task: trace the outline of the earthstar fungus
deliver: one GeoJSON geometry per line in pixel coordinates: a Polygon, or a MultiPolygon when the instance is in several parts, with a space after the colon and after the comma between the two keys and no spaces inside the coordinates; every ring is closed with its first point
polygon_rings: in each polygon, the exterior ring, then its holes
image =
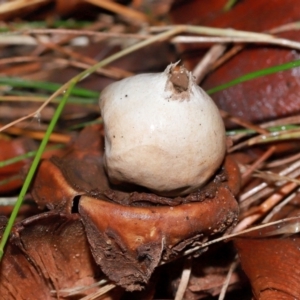
{"type": "Polygon", "coordinates": [[[127,192],[117,190],[109,184],[103,168],[102,154],[103,148],[100,125],[84,129],[64,157],[56,157],[42,162],[32,188],[32,196],[40,207],[47,207],[51,210],[67,214],[78,211],[83,223],[94,259],[108,277],[119,285],[128,290],[138,290],[143,288],[150,278],[153,271],[162,261],[166,262],[173,259],[189,247],[206,240],[217,234],[222,234],[230,229],[236,222],[238,214],[238,206],[234,197],[239,189],[240,180],[238,168],[235,163],[230,157],[226,158],[222,168],[204,188],[185,197],[167,198],[143,191],[127,192]]]}
{"type": "Polygon", "coordinates": [[[182,66],[178,71],[175,64],[170,64],[163,73],[141,74],[121,80],[110,85],[102,91],[99,103],[105,128],[105,150],[104,161],[108,176],[113,183],[130,183],[145,187],[157,194],[167,196],[187,195],[206,183],[220,166],[224,158],[226,148],[224,124],[217,108],[213,101],[195,82],[191,73],[182,66]]]}
{"type": "MultiPolygon", "coordinates": [[[[230,156],[225,157],[225,140],[224,127],[220,115],[213,117],[219,132],[217,141],[203,141],[205,135],[198,135],[199,124],[190,131],[196,135],[195,142],[200,152],[194,149],[188,154],[182,153],[183,148],[195,146],[184,141],[183,136],[190,121],[177,122],[172,115],[170,121],[180,123],[173,131],[178,129],[178,133],[170,131],[172,147],[178,145],[182,158],[176,157],[176,152],[166,154],[162,151],[162,160],[156,155],[160,153],[154,146],[143,144],[146,140],[130,138],[124,143],[128,151],[115,152],[115,146],[121,146],[122,136],[131,134],[129,125],[119,116],[120,124],[114,122],[111,128],[106,122],[112,117],[122,113],[122,105],[134,95],[125,94],[125,85],[133,85],[130,79],[120,82],[124,87],[124,103],[117,102],[111,105],[117,110],[113,113],[107,106],[108,94],[114,93],[114,89],[107,88],[102,94],[101,106],[104,111],[105,135],[106,146],[104,156],[103,134],[101,125],[95,125],[84,129],[63,157],[54,157],[41,163],[32,188],[32,195],[38,205],[66,214],[75,213],[81,217],[92,254],[97,264],[110,280],[129,291],[140,290],[146,286],[155,268],[180,256],[189,248],[200,244],[216,235],[221,235],[228,231],[236,224],[238,215],[238,205],[234,197],[239,190],[240,182],[239,169],[230,156]],[[126,167],[132,168],[123,159],[138,157],[138,161],[132,162],[136,171],[147,180],[149,173],[149,165],[141,157],[141,153],[148,153],[154,147],[155,159],[159,160],[161,175],[153,175],[150,181],[159,181],[157,186],[127,178],[126,167]],[[189,154],[199,156],[205,152],[204,146],[211,145],[213,150],[209,150],[210,158],[218,152],[217,163],[211,164],[206,161],[199,162],[198,158],[188,158],[189,154]],[[123,166],[117,171],[111,169],[117,166],[117,161],[123,166]],[[188,182],[183,180],[187,174],[193,179],[188,182]],[[116,142],[114,136],[118,135],[120,141],[116,142]],[[121,178],[123,185],[116,185],[121,178]],[[174,157],[181,162],[176,165],[174,157]],[[111,163],[118,156],[122,158],[111,163]],[[114,177],[118,173],[124,175],[114,177]],[[108,173],[106,174],[104,164],[108,173]]],[[[165,103],[177,106],[191,104],[194,111],[198,104],[193,97],[202,94],[202,99],[212,110],[214,114],[218,112],[211,99],[195,86],[190,73],[183,69],[172,75],[172,68],[176,67],[172,65],[162,74],[151,75],[151,80],[158,76],[166,79],[161,86],[163,95],[169,95],[169,100],[164,98],[165,103]],[[166,80],[174,80],[177,92],[187,94],[192,91],[186,99],[171,99],[171,95],[166,90],[166,80]],[[187,83],[182,86],[174,79],[169,78],[173,76],[185,76],[187,83]]],[[[201,124],[213,136],[216,128],[210,131],[212,123],[206,110],[201,124]]],[[[148,116],[144,114],[144,120],[156,114],[148,106],[148,116]]],[[[190,116],[188,108],[183,115],[176,115],[179,119],[190,116]]],[[[164,140],[151,136],[158,144],[164,140]]],[[[140,133],[149,125],[141,124],[140,133]]],[[[154,130],[162,131],[166,124],[154,130]]],[[[139,119],[137,125],[141,123],[139,119]]]]}

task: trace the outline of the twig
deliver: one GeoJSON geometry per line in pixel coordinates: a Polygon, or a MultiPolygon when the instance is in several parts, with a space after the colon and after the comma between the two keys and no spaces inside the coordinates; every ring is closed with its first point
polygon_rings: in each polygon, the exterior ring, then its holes
{"type": "Polygon", "coordinates": [[[100,288],[99,289],[98,291],[90,295],[84,297],[79,300],[94,300],[99,299],[99,297],[107,293],[111,290],[117,287],[115,286],[117,285],[112,284],[108,284],[100,288]]]}
{"type": "MultiPolygon", "coordinates": [[[[77,68],[86,70],[93,64],[97,63],[97,61],[89,61],[89,63],[86,63],[63,58],[50,58],[31,56],[19,56],[21,57],[16,57],[0,59],[0,65],[7,64],[19,63],[30,62],[34,62],[47,63],[51,61],[51,68],[57,69],[61,67],[72,66],[77,68]]],[[[107,76],[115,79],[119,79],[127,77],[133,75],[131,72],[116,68],[107,68],[103,69],[99,68],[95,73],[107,76]]]]}
{"type": "Polygon", "coordinates": [[[291,40],[280,38],[275,37],[264,40],[259,39],[255,38],[239,37],[213,37],[183,36],[179,36],[177,37],[172,39],[171,42],[176,43],[245,43],[250,43],[269,44],[278,45],[282,46],[299,50],[300,48],[300,43],[291,40]]]}
{"type": "Polygon", "coordinates": [[[192,259],[193,258],[189,257],[185,259],[184,267],[182,273],[180,282],[176,293],[175,300],[182,300],[185,292],[187,288],[189,281],[192,269],[192,259]]]}
{"type": "Polygon", "coordinates": [[[37,43],[36,39],[34,37],[28,36],[19,36],[11,35],[5,34],[7,35],[0,35],[0,45],[36,45],[37,43]]]}
{"type": "Polygon", "coordinates": [[[291,217],[268,223],[263,224],[247,229],[229,234],[204,243],[200,245],[185,251],[183,256],[187,256],[192,254],[213,244],[218,243],[222,241],[227,241],[236,237],[244,237],[252,233],[259,232],[257,234],[252,236],[263,238],[267,236],[282,234],[296,234],[300,232],[300,225],[299,227],[300,217],[298,216],[294,217],[291,217]],[[268,235],[264,234],[264,235],[260,234],[259,230],[264,228],[268,228],[268,227],[272,228],[273,226],[274,230],[269,231],[268,235]]]}
{"type": "MultiPolygon", "coordinates": [[[[69,63],[71,66],[71,64],[75,65],[75,64],[79,65],[80,63],[84,63],[85,68],[87,68],[93,65],[97,64],[97,61],[87,56],[85,56],[72,50],[68,49],[49,41],[50,42],[42,42],[44,41],[38,39],[39,42],[44,46],[50,49],[66,55],[75,60],[71,61],[70,59],[69,63]],[[80,60],[77,63],[76,60],[80,60]]],[[[126,77],[132,76],[134,74],[132,73],[127,71],[123,71],[122,74],[113,69],[101,68],[100,68],[96,71],[101,74],[111,78],[120,79],[126,77]]]]}
{"type": "Polygon", "coordinates": [[[10,206],[15,205],[17,201],[17,197],[1,197],[0,200],[0,206],[10,206]]]}
{"type": "MultiPolygon", "coordinates": [[[[267,41],[265,40],[272,41],[278,39],[278,38],[272,35],[265,33],[260,33],[231,29],[226,29],[210,27],[202,26],[198,26],[186,25],[184,31],[189,33],[200,34],[215,36],[223,36],[228,37],[243,38],[254,39],[257,41],[267,41]]],[[[172,26],[157,26],[150,27],[150,31],[153,32],[159,32],[172,29],[183,26],[184,25],[174,25],[172,26]]],[[[283,40],[289,44],[289,42],[295,43],[293,41],[283,39],[280,40],[283,40]]],[[[296,42],[298,48],[298,45],[299,47],[300,43],[296,42]]],[[[282,43],[285,44],[287,43],[282,43]]]]}
{"type": "Polygon", "coordinates": [[[84,1],[89,3],[100,7],[106,9],[115,13],[123,16],[135,21],[135,23],[139,22],[140,23],[149,23],[150,19],[149,17],[148,17],[143,13],[130,8],[117,3],[112,1],[102,0],[84,0],[84,1]]]}
{"type": "Polygon", "coordinates": [[[225,297],[227,289],[228,288],[231,277],[234,271],[238,265],[237,257],[235,257],[235,261],[232,262],[229,269],[227,274],[226,279],[222,287],[221,291],[219,295],[218,300],[223,300],[225,297]]]}
{"type": "Polygon", "coordinates": [[[256,170],[254,174],[253,173],[253,177],[256,177],[264,179],[268,181],[272,181],[277,182],[277,183],[282,181],[287,182],[293,182],[299,185],[300,185],[300,180],[287,176],[285,176],[268,171],[263,172],[263,171],[256,170]]]}
{"type": "Polygon", "coordinates": [[[270,169],[271,168],[280,167],[278,166],[286,165],[290,163],[300,159],[300,153],[297,153],[289,157],[281,159],[276,160],[266,164],[265,167],[270,169]]]}
{"type": "MultiPolygon", "coordinates": [[[[111,20],[107,21],[108,20],[103,20],[105,18],[102,18],[102,20],[101,20],[95,22],[83,28],[80,29],[83,30],[87,30],[91,32],[97,32],[100,30],[106,29],[108,25],[109,26],[110,26],[109,32],[111,30],[111,26],[112,24],[111,20]]],[[[69,42],[72,42],[73,39],[77,39],[79,37],[83,36],[85,37],[87,42],[91,42],[90,41],[86,36],[82,35],[74,37],[73,35],[63,34],[65,35],[53,34],[51,37],[51,41],[55,42],[57,45],[61,45],[66,44],[69,42]]],[[[47,49],[42,47],[39,45],[31,54],[31,56],[41,56],[47,49]]],[[[106,19],[110,19],[111,18],[107,18],[106,19]]]]}
{"type": "Polygon", "coordinates": [[[235,116],[233,116],[226,112],[227,111],[220,110],[220,115],[221,113],[222,118],[230,120],[230,121],[249,129],[251,129],[257,132],[262,134],[266,134],[270,132],[269,131],[263,128],[262,128],[258,125],[256,125],[250,122],[235,116]]]}
{"type": "MultiPolygon", "coordinates": [[[[244,209],[260,199],[260,198],[265,197],[268,195],[271,195],[274,191],[276,186],[281,186],[284,184],[281,182],[276,182],[275,186],[273,187],[268,187],[268,185],[265,181],[240,196],[240,208],[244,210],[244,209]]],[[[291,178],[295,178],[299,176],[300,174],[300,160],[298,160],[291,165],[286,168],[279,173],[280,176],[288,176],[291,178]]]]}
{"type": "Polygon", "coordinates": [[[293,182],[289,182],[281,187],[281,188],[264,201],[262,204],[255,208],[257,212],[241,220],[233,230],[233,232],[238,232],[243,230],[251,225],[259,219],[266,213],[268,212],[277,204],[287,195],[297,188],[298,184],[297,184],[293,182]]]}
{"type": "Polygon", "coordinates": [[[211,72],[216,69],[220,66],[222,65],[232,57],[241,51],[245,47],[244,45],[236,44],[222,56],[212,65],[211,72]]]}
{"type": "Polygon", "coordinates": [[[300,124],[300,116],[298,113],[298,115],[286,117],[284,118],[278,119],[271,121],[265,122],[259,125],[264,128],[270,127],[281,126],[283,126],[293,124],[300,124]]]}
{"type": "Polygon", "coordinates": [[[222,44],[217,44],[213,46],[209,49],[209,50],[201,60],[195,67],[193,71],[193,75],[195,76],[195,81],[199,84],[211,68],[211,65],[222,55],[226,48],[226,46],[222,44]]]}
{"type": "MultiPolygon", "coordinates": [[[[174,42],[193,41],[197,40],[202,42],[223,43],[235,42],[264,43],[276,44],[281,46],[296,49],[300,49],[300,43],[296,41],[279,38],[270,34],[236,30],[232,29],[225,29],[201,26],[179,25],[172,26],[168,26],[150,27],[150,31],[155,32],[160,32],[174,30],[178,30],[179,34],[185,32],[190,33],[216,36],[218,37],[195,37],[179,36],[171,40],[174,42]]],[[[98,32],[87,30],[77,30],[55,29],[30,29],[27,30],[10,33],[10,35],[31,34],[46,34],[53,33],[57,34],[82,35],[102,36],[112,37],[140,39],[147,39],[152,37],[148,35],[138,34],[130,34],[106,32],[98,32]]],[[[2,37],[7,37],[7,32],[2,37]]]]}
{"type": "Polygon", "coordinates": [[[22,9],[29,6],[40,3],[45,3],[49,1],[47,0],[29,0],[31,1],[25,0],[13,0],[15,1],[4,2],[6,3],[1,3],[0,8],[0,14],[8,13],[19,9],[22,9]]]}
{"type": "MultiPolygon", "coordinates": [[[[219,67],[219,66],[223,64],[232,57],[245,48],[245,45],[243,44],[241,45],[235,45],[226,53],[218,60],[215,63],[210,71],[212,71],[219,67]]],[[[280,33],[281,32],[295,30],[299,30],[300,28],[300,22],[292,22],[272,29],[267,31],[267,33],[272,34],[280,33]]]]}
{"type": "MultiPolygon", "coordinates": [[[[32,139],[41,140],[44,138],[45,133],[43,132],[34,131],[30,131],[20,128],[14,127],[12,127],[8,129],[7,132],[14,135],[22,136],[26,136],[32,138],[32,139]]],[[[53,142],[62,143],[69,143],[71,139],[71,136],[64,134],[55,133],[51,133],[50,138],[49,136],[49,141],[53,142]]],[[[1,127],[1,123],[0,125],[1,127]]]]}
{"type": "Polygon", "coordinates": [[[299,191],[299,188],[298,191],[290,195],[283,201],[274,207],[267,216],[263,219],[262,223],[266,223],[270,221],[273,216],[277,213],[286,205],[292,200],[293,200],[299,191]]]}
{"type": "Polygon", "coordinates": [[[51,295],[58,295],[65,298],[66,297],[70,297],[75,296],[82,293],[86,291],[94,288],[100,286],[105,287],[106,285],[110,285],[106,279],[102,279],[98,281],[87,286],[78,286],[69,288],[65,288],[57,291],[58,290],[52,290],[50,291],[51,295]]]}
{"type": "Polygon", "coordinates": [[[109,32],[100,32],[91,30],[79,29],[81,30],[73,29],[63,29],[57,28],[59,29],[44,28],[46,29],[27,29],[15,31],[3,34],[0,34],[0,38],[2,36],[4,37],[8,35],[11,36],[18,35],[16,36],[23,35],[40,35],[40,34],[44,35],[49,34],[75,36],[89,36],[105,38],[109,38],[130,39],[141,39],[141,40],[149,38],[153,36],[148,34],[131,33],[109,32]]]}
{"type": "Polygon", "coordinates": [[[250,175],[265,161],[275,152],[276,148],[275,146],[272,146],[251,165],[242,175],[243,184],[242,184],[243,186],[245,182],[250,175]]]}
{"type": "Polygon", "coordinates": [[[229,153],[230,153],[248,146],[252,146],[258,144],[262,144],[271,142],[276,141],[294,139],[298,139],[300,136],[300,131],[297,127],[297,129],[292,129],[279,132],[272,132],[254,137],[247,140],[236,145],[229,149],[229,153]]]}

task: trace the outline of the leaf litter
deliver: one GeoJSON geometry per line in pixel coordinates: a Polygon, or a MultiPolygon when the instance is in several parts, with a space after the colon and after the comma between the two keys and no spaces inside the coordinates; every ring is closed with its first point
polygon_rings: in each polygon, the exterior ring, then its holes
{"type": "MultiPolygon", "coordinates": [[[[169,261],[163,261],[162,266],[157,268],[152,277],[150,271],[143,284],[155,276],[157,284],[156,295],[163,295],[162,297],[181,299],[185,297],[192,299],[209,298],[208,294],[221,297],[227,294],[221,290],[222,282],[229,281],[228,294],[230,298],[241,290],[250,295],[249,282],[252,287],[254,298],[261,299],[278,296],[276,293],[283,293],[297,298],[297,279],[293,279],[296,275],[293,267],[297,261],[298,247],[297,234],[299,230],[298,209],[299,197],[297,167],[295,173],[291,175],[289,171],[294,162],[298,162],[297,152],[299,148],[294,141],[298,138],[298,128],[285,132],[279,131],[275,133],[276,141],[266,137],[267,128],[259,130],[263,137],[251,132],[252,137],[245,136],[239,137],[244,144],[244,149],[232,148],[231,156],[237,162],[242,175],[249,170],[249,163],[254,166],[242,182],[241,190],[237,193],[237,199],[240,203],[241,211],[239,223],[235,230],[235,236],[230,236],[229,232],[215,241],[205,238],[201,240],[198,235],[195,240],[191,239],[187,242],[192,246],[189,250],[185,250],[186,244],[177,245],[176,256],[169,261]],[[237,251],[241,265],[249,280],[242,276],[240,267],[231,272],[231,276],[226,277],[226,272],[231,269],[232,263],[236,260],[235,251],[237,251]],[[182,256],[190,256],[194,254],[192,268],[182,263],[182,256]],[[241,230],[254,225],[259,226],[250,233],[242,234],[241,230]],[[233,240],[234,247],[231,242],[217,244],[214,249],[213,243],[222,240],[233,240]],[[206,259],[212,263],[205,268],[201,266],[201,260],[206,259]],[[272,278],[271,282],[262,281],[257,282],[257,278],[263,278],[267,276],[272,278]],[[199,286],[204,282],[207,278],[210,288],[206,289],[199,286]],[[279,220],[274,223],[259,225],[262,221],[279,220]],[[162,283],[166,283],[170,290],[160,288],[162,283]],[[224,252],[228,254],[222,259],[215,259],[224,252]],[[291,277],[290,284],[281,284],[286,281],[287,276],[291,277]],[[271,147],[275,147],[268,155],[264,155],[271,147]],[[274,165],[271,175],[268,167],[274,165]],[[280,267],[283,272],[273,272],[280,267]],[[263,139],[264,145],[256,144],[263,139]],[[267,189],[265,194],[260,192],[267,189]],[[273,249],[279,250],[274,253],[273,249]],[[196,240],[200,245],[195,244],[196,240]]],[[[94,228],[95,224],[87,225],[88,219],[80,217],[80,210],[87,212],[85,206],[91,198],[102,198],[109,201],[117,201],[127,195],[124,191],[116,193],[107,189],[105,194],[93,175],[98,174],[97,159],[98,152],[88,148],[95,140],[86,144],[86,149],[73,149],[77,140],[84,146],[86,141],[80,139],[79,132],[65,130],[73,125],[92,120],[99,116],[95,109],[89,110],[82,97],[82,104],[73,106],[67,104],[64,114],[55,129],[55,133],[65,137],[64,142],[68,145],[70,138],[76,142],[64,149],[55,149],[45,153],[35,180],[46,178],[45,185],[48,190],[39,200],[38,205],[50,209],[39,214],[32,208],[32,217],[27,218],[21,214],[13,229],[1,266],[0,284],[4,285],[7,292],[7,299],[47,299],[68,298],[78,290],[77,299],[96,299],[102,293],[104,288],[108,289],[107,299],[117,299],[129,297],[123,291],[106,279],[113,279],[114,283],[118,282],[114,276],[102,273],[99,260],[97,266],[95,262],[97,244],[98,238],[93,244],[89,233],[86,234],[86,227],[94,228]],[[52,184],[56,180],[62,186],[67,186],[66,190],[53,188],[52,184]],[[47,180],[52,177],[47,174],[52,169],[53,181],[47,188],[47,180]],[[77,157],[76,168],[69,168],[77,157]],[[98,291],[98,282],[103,282],[104,286],[98,291]],[[83,259],[79,265],[75,263],[77,258],[83,259]],[[91,286],[90,290],[80,289],[84,286],[91,286]],[[36,285],[39,281],[39,288],[36,294],[36,285]],[[85,160],[89,163],[80,165],[85,160]],[[16,271],[8,273],[7,269],[16,271]],[[52,197],[55,202],[48,201],[52,197]],[[88,172],[84,169],[89,165],[88,172]],[[60,193],[56,199],[55,193],[60,193]],[[58,158],[52,159],[53,154],[58,158]]],[[[54,80],[63,84],[75,75],[79,68],[86,67],[95,61],[87,60],[85,56],[93,56],[95,46],[99,48],[97,42],[93,46],[92,35],[89,42],[85,44],[84,56],[74,55],[74,51],[83,51],[77,46],[68,43],[73,40],[69,31],[61,32],[53,30],[51,34],[46,28],[41,34],[48,35],[48,40],[43,41],[38,32],[33,32],[35,44],[26,49],[25,43],[11,55],[23,57],[36,57],[36,61],[25,60],[15,61],[5,65],[5,70],[1,72],[2,76],[17,74],[25,79],[34,79],[54,80]],[[61,36],[65,38],[60,47],[73,47],[72,51],[62,51],[57,47],[53,47],[53,41],[61,36]],[[62,54],[68,57],[70,61],[78,60],[78,63],[69,63],[61,58],[62,54]],[[54,75],[53,70],[61,69],[61,76],[54,75]]],[[[134,60],[128,56],[115,64],[115,73],[94,73],[79,84],[86,88],[91,88],[100,91],[106,85],[117,77],[127,76],[131,73],[160,70],[171,60],[175,58],[182,58],[184,63],[192,69],[190,60],[179,51],[183,47],[180,43],[175,51],[169,47],[168,39],[173,33],[166,37],[165,58],[159,59],[152,56],[155,50],[147,51],[147,62],[143,59],[145,54],[141,51],[134,53],[134,60]],[[100,86],[94,82],[101,82],[100,86]],[[140,64],[140,69],[135,67],[140,64]]],[[[95,21],[96,28],[104,28],[112,33],[110,37],[103,34],[99,43],[106,53],[99,53],[97,60],[117,51],[124,46],[122,34],[140,34],[138,25],[126,18],[129,8],[119,4],[122,10],[117,12],[118,6],[109,9],[121,16],[121,20],[113,16],[108,16],[102,13],[102,19],[95,21]],[[123,29],[121,33],[114,33],[117,25],[123,29]],[[115,39],[114,43],[111,42],[113,33],[115,39]]],[[[240,108],[234,111],[227,105],[223,106],[220,96],[216,96],[216,101],[227,114],[228,128],[244,126],[248,129],[266,128],[257,123],[257,117],[250,112],[249,118],[244,119],[245,111],[240,108]]],[[[25,124],[25,130],[31,134],[24,139],[31,142],[37,139],[35,132],[39,131],[43,133],[43,125],[47,125],[49,120],[42,115],[43,108],[33,110],[34,112],[23,119],[33,118],[37,113],[40,117],[40,122],[33,121],[25,124]]],[[[299,124],[297,105],[293,109],[293,101],[289,100],[289,110],[295,115],[296,121],[289,122],[288,118],[283,119],[280,111],[277,116],[273,110],[263,110],[264,116],[258,113],[261,122],[273,117],[273,122],[284,125],[299,124]]],[[[143,192],[138,195],[127,197],[129,202],[139,206],[142,202],[145,207],[158,199],[143,192]],[[135,200],[142,196],[143,201],[135,200]]],[[[14,132],[6,131],[0,138],[11,147],[15,141],[15,135],[23,136],[24,131],[14,132]]],[[[115,244],[119,250],[124,251],[124,245],[122,239],[110,230],[105,233],[115,244]]],[[[273,36],[253,34],[245,34],[239,42],[246,42],[252,38],[262,38],[274,40],[273,36]]],[[[206,29],[186,26],[175,28],[174,33],[193,32],[204,30],[206,29]]],[[[220,35],[218,42],[222,43],[229,42],[221,36],[230,32],[222,29],[212,31],[208,28],[206,33],[220,35]]],[[[148,250],[140,248],[141,257],[147,265],[153,263],[152,256],[146,254],[148,250]]],[[[10,187],[6,184],[7,192],[9,196],[15,195],[23,182],[19,181],[17,185],[10,187]]],[[[229,13],[239,12],[250,4],[246,3],[236,4],[229,13]]],[[[7,124],[16,120],[8,114],[1,117],[1,124],[7,124]]],[[[36,191],[32,188],[33,197],[27,194],[24,205],[34,206],[32,200],[36,191]]],[[[20,89],[18,93],[29,93],[33,95],[42,91],[38,89],[20,89]]],[[[148,36],[131,36],[132,40],[142,38],[147,40],[152,36],[154,31],[149,30],[148,36]]],[[[28,104],[17,98],[18,104],[14,109],[16,111],[23,106],[28,108],[28,104]]],[[[266,31],[277,26],[282,27],[284,23],[262,28],[253,31],[266,31]]],[[[203,83],[208,88],[213,87],[207,74],[203,83]]],[[[243,60],[242,55],[236,55],[234,59],[237,66],[243,60]]],[[[8,216],[10,207],[1,207],[1,213],[8,216]]],[[[4,96],[12,94],[17,90],[5,88],[4,96]]],[[[175,21],[176,11],[168,8],[167,11],[175,21]]],[[[268,45],[258,45],[253,53],[266,47],[271,52],[268,45]]],[[[297,27],[295,23],[286,29],[296,33],[297,27]]],[[[160,199],[160,205],[168,205],[169,199],[160,199]]],[[[21,166],[17,166],[11,176],[19,174],[21,166]]],[[[296,38],[291,37],[290,47],[294,49],[296,38]]],[[[229,190],[236,195],[238,189],[231,185],[229,190]]],[[[21,151],[17,154],[23,154],[33,149],[26,149],[21,147],[21,151]]],[[[22,123],[18,121],[13,124],[11,129],[19,127],[22,123]]],[[[166,245],[164,240],[157,249],[161,251],[166,245]]],[[[148,291],[148,299],[155,299],[154,294],[148,291]]],[[[233,36],[232,41],[244,32],[240,32],[234,37],[235,32],[231,32],[233,36]]],[[[6,220],[1,217],[1,225],[4,229],[6,220]]],[[[217,86],[225,81],[217,80],[213,85],[217,86]]],[[[162,256],[161,252],[153,256],[154,260],[162,256]]],[[[10,8],[10,14],[21,12],[10,8]]],[[[208,201],[200,196],[194,196],[204,202],[208,201]]],[[[245,30],[242,26],[238,25],[233,28],[245,30]]],[[[15,9],[22,7],[22,1],[15,1],[20,6],[15,9]]],[[[249,85],[254,90],[253,81],[249,81],[249,85]]],[[[206,192],[211,195],[215,193],[213,189],[206,192]]],[[[285,53],[289,56],[292,51],[286,49],[285,53]]],[[[148,45],[149,49],[155,49],[155,45],[148,45]]],[[[262,78],[260,84],[268,85],[262,78]]],[[[34,5],[30,8],[34,11],[38,8],[34,5]]],[[[157,26],[159,30],[164,30],[164,26],[157,26]]],[[[46,99],[51,95],[47,93],[43,95],[46,99]]],[[[284,8],[289,9],[289,0],[284,8]]],[[[5,10],[7,20],[11,18],[5,10]]],[[[246,47],[245,51],[251,51],[251,47],[246,47]]],[[[223,76],[228,82],[232,78],[223,76]]],[[[20,110],[20,115],[24,117],[24,111],[20,110]]],[[[6,51],[12,45],[3,47],[6,51]]],[[[235,99],[241,99],[238,92],[235,99]]],[[[239,145],[233,140],[233,147],[239,145]]],[[[5,12],[0,5],[0,13],[5,12]]],[[[54,144],[58,141],[54,139],[50,142],[54,144]]],[[[99,222],[97,226],[103,226],[103,222],[99,222]]],[[[244,74],[252,71],[250,67],[244,74]]],[[[181,199],[177,205],[183,205],[181,199]]],[[[224,233],[225,228],[218,227],[224,233]]],[[[138,1],[133,1],[138,8],[138,1]]],[[[10,157],[17,156],[12,152],[10,157]]],[[[277,49],[273,49],[275,57],[277,49]]],[[[29,164],[26,160],[21,164],[29,164]]],[[[280,73],[274,75],[280,78],[280,73]]],[[[144,18],[141,14],[139,21],[144,18]]],[[[284,40],[277,39],[278,43],[284,40]]],[[[1,105],[6,104],[4,99],[1,105]]],[[[254,4],[253,11],[257,9],[254,4]]],[[[49,14],[55,12],[54,8],[49,14]]],[[[201,54],[196,59],[200,60],[201,54]]],[[[252,106],[249,101],[248,107],[252,106]]],[[[94,213],[93,209],[89,214],[94,213]]],[[[211,24],[201,24],[207,26],[211,24]]]]}

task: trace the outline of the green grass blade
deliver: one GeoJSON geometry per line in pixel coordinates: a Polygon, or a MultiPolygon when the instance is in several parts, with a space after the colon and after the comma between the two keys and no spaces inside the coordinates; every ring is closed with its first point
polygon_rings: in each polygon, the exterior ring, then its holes
{"type": "Polygon", "coordinates": [[[218,86],[206,91],[208,94],[212,94],[225,89],[243,82],[251,80],[260,77],[272,74],[294,68],[300,66],[300,60],[295,60],[297,61],[290,62],[280,65],[275,66],[257,71],[249,73],[224,84],[218,86]]]}
{"type": "Polygon", "coordinates": [[[35,156],[30,168],[23,185],[18,198],[11,215],[9,219],[1,240],[0,243],[0,261],[4,253],[4,248],[8,239],[19,210],[23,202],[23,200],[28,190],[42,155],[44,151],[51,134],[60,116],[75,83],[73,83],[64,95],[62,100],[58,106],[56,110],[48,127],[44,137],[35,156]]]}
{"type": "Polygon", "coordinates": [[[21,177],[20,175],[13,175],[13,176],[6,178],[2,180],[0,180],[0,186],[6,185],[7,184],[13,181],[19,179],[20,181],[21,177]]]}
{"type": "Polygon", "coordinates": [[[68,128],[68,130],[72,130],[84,128],[84,127],[96,124],[102,124],[103,122],[103,120],[101,119],[96,119],[96,120],[85,122],[78,124],[72,126],[68,128]]]}
{"type": "MultiPolygon", "coordinates": [[[[23,160],[26,159],[33,157],[37,154],[37,151],[30,151],[28,152],[3,161],[0,161],[0,168],[2,168],[11,164],[13,164],[23,160]]],[[[44,151],[53,150],[59,149],[65,147],[65,145],[63,144],[57,144],[57,145],[50,147],[49,147],[44,151]]]]}
{"type": "Polygon", "coordinates": [[[226,12],[232,9],[234,5],[236,5],[239,0],[227,0],[227,2],[224,7],[223,10],[226,12]]]}
{"type": "MultiPolygon", "coordinates": [[[[10,91],[5,93],[5,95],[0,95],[0,101],[12,101],[10,100],[6,100],[6,97],[9,96],[23,97],[24,96],[28,98],[29,97],[31,98],[30,102],[38,102],[42,103],[46,101],[49,97],[49,95],[47,94],[43,94],[35,92],[34,93],[30,93],[23,90],[12,90],[10,91]]],[[[98,93],[96,98],[95,96],[94,98],[88,97],[78,97],[72,96],[68,99],[68,103],[72,104],[85,105],[93,105],[98,104],[100,93],[98,93]]],[[[57,97],[53,99],[52,103],[57,103],[61,101],[63,97],[57,97]]],[[[16,100],[12,102],[17,102],[17,100],[16,100]]],[[[18,100],[20,102],[24,100],[18,100]]]]}
{"type": "Polygon", "coordinates": [[[23,22],[5,23],[1,24],[0,29],[0,33],[11,33],[12,28],[18,30],[22,30],[39,28],[43,29],[48,28],[54,28],[73,29],[82,28],[90,25],[93,23],[90,21],[83,21],[72,19],[69,19],[65,20],[52,20],[50,25],[48,21],[39,21],[23,22]]]}
{"type": "MultiPolygon", "coordinates": [[[[277,126],[265,128],[270,132],[279,132],[288,130],[293,129],[300,129],[300,127],[296,125],[279,125],[281,126],[277,126]]],[[[226,131],[226,135],[229,136],[233,136],[241,134],[249,135],[250,134],[256,134],[257,132],[257,131],[250,129],[236,129],[232,130],[226,131]]],[[[0,165],[1,167],[1,163],[0,165]]]]}
{"type": "MultiPolygon", "coordinates": [[[[15,88],[25,88],[42,89],[47,91],[54,92],[59,89],[62,85],[56,83],[50,82],[44,82],[25,80],[20,78],[10,77],[0,77],[0,85],[8,85],[15,88]]],[[[93,91],[86,89],[77,87],[72,91],[72,95],[75,96],[85,97],[90,98],[96,98],[99,96],[99,92],[93,91]]]]}

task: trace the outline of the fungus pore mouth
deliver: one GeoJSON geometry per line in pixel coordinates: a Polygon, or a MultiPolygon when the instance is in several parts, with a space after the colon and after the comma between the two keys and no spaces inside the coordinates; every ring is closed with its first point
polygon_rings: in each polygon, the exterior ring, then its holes
{"type": "Polygon", "coordinates": [[[187,71],[182,68],[181,68],[178,70],[171,68],[170,73],[169,80],[172,84],[175,92],[178,93],[180,93],[188,91],[189,87],[189,76],[187,71]]]}

